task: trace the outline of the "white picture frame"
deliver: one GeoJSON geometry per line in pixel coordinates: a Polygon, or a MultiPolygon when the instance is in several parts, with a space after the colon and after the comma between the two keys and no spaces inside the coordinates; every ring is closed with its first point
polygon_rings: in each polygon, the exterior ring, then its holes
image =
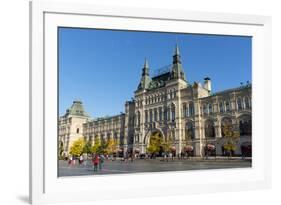
{"type": "Polygon", "coordinates": [[[70,202],[139,197],[172,195],[226,191],[237,191],[253,189],[267,188],[271,187],[271,109],[266,109],[271,107],[271,92],[267,92],[271,87],[271,18],[263,16],[213,13],[178,10],[144,9],[113,7],[76,3],[67,3],[35,1],[30,3],[30,129],[30,203],[35,204],[40,204],[52,202],[70,202]],[[247,35],[253,37],[253,148],[253,167],[246,169],[238,169],[172,172],[166,173],[148,173],[124,175],[78,177],[62,178],[57,178],[57,97],[56,93],[57,87],[57,37],[56,33],[59,26],[137,30],[200,33],[234,35],[247,35]],[[149,184],[152,179],[157,183],[149,184]],[[78,191],[75,187],[79,187],[78,191]]]}

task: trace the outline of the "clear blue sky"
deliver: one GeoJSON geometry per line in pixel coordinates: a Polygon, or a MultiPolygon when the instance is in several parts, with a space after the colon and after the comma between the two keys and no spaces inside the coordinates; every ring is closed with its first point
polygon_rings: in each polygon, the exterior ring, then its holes
{"type": "Polygon", "coordinates": [[[130,100],[140,81],[141,73],[145,58],[148,59],[151,74],[156,69],[172,63],[172,58],[176,41],[178,42],[183,66],[187,80],[191,83],[195,81],[203,82],[203,78],[207,76],[211,78],[212,82],[212,91],[214,92],[239,86],[241,82],[251,81],[252,53],[251,37],[226,36],[212,35],[184,34],[179,34],[151,32],[114,31],[108,30],[59,28],[59,111],[60,115],[64,114],[66,109],[70,107],[74,99],[78,99],[82,100],[86,110],[93,118],[109,115],[114,115],[124,112],[124,104],[126,100],[130,100]]]}

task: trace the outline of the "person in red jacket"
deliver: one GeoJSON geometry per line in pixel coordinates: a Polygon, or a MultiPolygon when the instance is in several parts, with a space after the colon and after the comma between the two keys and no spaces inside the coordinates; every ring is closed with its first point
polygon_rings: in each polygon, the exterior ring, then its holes
{"type": "Polygon", "coordinates": [[[98,171],[98,167],[99,163],[100,160],[98,155],[96,154],[93,159],[94,168],[94,172],[97,171],[98,171]]]}

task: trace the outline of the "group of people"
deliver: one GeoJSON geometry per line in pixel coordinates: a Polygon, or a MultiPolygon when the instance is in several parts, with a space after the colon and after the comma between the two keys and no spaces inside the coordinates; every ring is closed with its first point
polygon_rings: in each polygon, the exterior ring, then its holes
{"type": "MultiPolygon", "coordinates": [[[[94,170],[94,172],[99,171],[97,170],[102,170],[103,165],[105,158],[103,155],[99,154],[92,154],[91,159],[92,157],[92,162],[94,170]]],[[[82,165],[86,166],[87,165],[88,157],[87,155],[80,155],[80,157],[78,159],[79,165],[82,165]]],[[[75,157],[70,155],[69,158],[68,163],[70,167],[75,166],[76,162],[76,158],[75,157]]]]}
{"type": "MultiPolygon", "coordinates": [[[[82,165],[82,163],[85,167],[87,164],[87,156],[83,155],[81,155],[78,159],[79,165],[82,165]]],[[[77,158],[73,157],[75,156],[70,155],[68,159],[68,162],[69,166],[74,166],[76,163],[77,158]]]]}
{"type": "Polygon", "coordinates": [[[99,171],[97,170],[102,170],[102,168],[104,161],[105,157],[103,155],[95,154],[92,156],[92,161],[94,168],[94,172],[99,171]]]}

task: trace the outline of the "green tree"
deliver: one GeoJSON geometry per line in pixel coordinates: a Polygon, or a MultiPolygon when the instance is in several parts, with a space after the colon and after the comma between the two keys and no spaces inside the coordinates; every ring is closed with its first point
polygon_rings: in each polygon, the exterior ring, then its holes
{"type": "Polygon", "coordinates": [[[110,154],[110,155],[114,153],[116,150],[116,141],[114,139],[110,138],[107,142],[107,146],[105,148],[105,152],[106,154],[110,154]]]}
{"type": "Polygon", "coordinates": [[[72,146],[70,148],[70,154],[74,156],[80,156],[83,152],[83,151],[85,144],[85,140],[82,138],[81,138],[77,139],[77,140],[73,142],[72,146]]]}
{"type": "Polygon", "coordinates": [[[92,152],[92,143],[89,139],[85,144],[84,148],[83,149],[83,153],[91,154],[92,152]]]}
{"type": "Polygon", "coordinates": [[[170,137],[168,137],[167,140],[162,142],[162,145],[164,152],[170,152],[172,145],[172,141],[170,137]]]}
{"type": "Polygon", "coordinates": [[[108,154],[107,151],[108,151],[107,148],[109,144],[109,140],[101,140],[101,144],[99,148],[99,152],[97,153],[104,154],[108,154]]]}
{"type": "Polygon", "coordinates": [[[234,152],[237,148],[237,143],[238,145],[240,135],[239,132],[234,130],[232,125],[230,124],[225,124],[222,129],[224,137],[224,143],[223,147],[229,154],[230,159],[232,156],[232,152],[234,152]]]}
{"type": "Polygon", "coordinates": [[[99,138],[97,137],[96,136],[93,147],[92,148],[92,152],[95,153],[100,153],[101,151],[101,142],[99,138]]]}

